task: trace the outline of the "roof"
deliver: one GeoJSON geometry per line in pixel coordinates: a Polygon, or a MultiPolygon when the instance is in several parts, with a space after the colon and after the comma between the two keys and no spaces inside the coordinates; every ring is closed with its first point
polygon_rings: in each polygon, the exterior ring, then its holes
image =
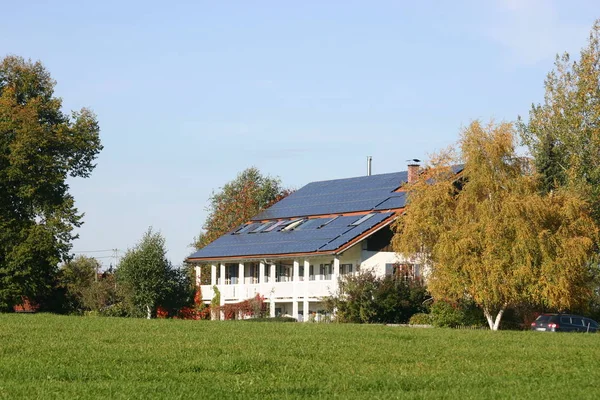
{"type": "Polygon", "coordinates": [[[315,215],[324,215],[362,211],[381,210],[405,207],[405,192],[393,192],[407,181],[407,171],[400,172],[324,181],[310,183],[288,196],[253,218],[253,220],[262,220],[278,218],[286,218],[315,215]]]}
{"type": "MultiPolygon", "coordinates": [[[[334,254],[343,250],[392,222],[397,212],[406,206],[406,192],[397,190],[407,182],[407,171],[399,172],[309,183],[256,216],[250,221],[229,232],[188,257],[188,261],[202,261],[226,259],[247,259],[269,257],[281,257],[300,254],[334,254]]],[[[454,167],[455,172],[459,172],[463,166],[454,167]]]]}

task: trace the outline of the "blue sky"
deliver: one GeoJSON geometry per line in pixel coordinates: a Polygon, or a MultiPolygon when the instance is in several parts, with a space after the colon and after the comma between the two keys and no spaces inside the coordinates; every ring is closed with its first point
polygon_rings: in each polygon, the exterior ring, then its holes
{"type": "Polygon", "coordinates": [[[543,81],[557,53],[578,54],[599,11],[594,1],[372,1],[232,2],[196,1],[184,2],[120,1],[4,2],[0,38],[0,57],[11,53],[43,62],[57,83],[56,92],[67,111],[89,106],[98,114],[104,148],[91,179],[70,181],[79,210],[86,214],[73,251],[107,258],[111,253],[98,250],[131,248],[150,225],[165,235],[171,261],[177,265],[193,250],[188,247],[201,228],[209,195],[245,168],[255,166],[268,175],[279,176],[285,185],[298,188],[311,181],[357,176],[366,172],[366,156],[373,155],[373,174],[404,170],[407,158],[427,159],[428,155],[455,142],[462,127],[474,119],[514,121],[518,115],[527,116],[531,103],[543,101],[543,81]]]}

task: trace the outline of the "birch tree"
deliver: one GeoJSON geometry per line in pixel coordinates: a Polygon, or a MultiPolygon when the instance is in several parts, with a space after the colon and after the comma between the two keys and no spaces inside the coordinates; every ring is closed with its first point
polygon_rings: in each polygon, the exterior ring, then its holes
{"type": "Polygon", "coordinates": [[[186,276],[184,272],[174,268],[166,256],[165,240],[159,232],[154,232],[151,227],[144,235],[139,243],[133,248],[128,250],[118,266],[116,272],[118,284],[124,286],[131,295],[131,302],[150,319],[158,306],[168,304],[173,308],[177,307],[173,300],[181,302],[180,307],[188,299],[191,293],[186,293],[191,285],[185,282],[186,276]]]}
{"type": "Polygon", "coordinates": [[[472,123],[463,131],[458,148],[447,151],[435,158],[417,182],[409,188],[407,213],[396,221],[393,242],[395,252],[421,256],[431,268],[427,286],[435,298],[448,300],[471,299],[482,308],[491,330],[497,330],[507,308],[522,304],[536,304],[565,311],[583,304],[591,295],[589,261],[598,238],[598,230],[591,216],[589,203],[575,192],[559,189],[547,194],[540,193],[540,175],[532,172],[527,160],[515,156],[515,127],[509,123],[483,125],[477,121],[472,123]],[[464,162],[464,171],[458,177],[451,171],[450,165],[464,162]]]}

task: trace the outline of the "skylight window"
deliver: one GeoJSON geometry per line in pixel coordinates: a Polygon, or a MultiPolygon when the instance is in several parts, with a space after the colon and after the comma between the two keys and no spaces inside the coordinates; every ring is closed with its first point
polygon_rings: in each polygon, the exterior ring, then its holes
{"type": "Polygon", "coordinates": [[[251,223],[246,225],[234,233],[235,234],[239,234],[246,233],[251,230],[257,227],[257,224],[255,223],[251,223]]]}
{"type": "Polygon", "coordinates": [[[297,219],[292,221],[286,226],[286,227],[281,230],[284,231],[290,231],[297,227],[299,225],[304,221],[306,220],[302,219],[297,219]]]}
{"type": "Polygon", "coordinates": [[[356,221],[349,225],[352,226],[357,226],[361,224],[369,219],[375,215],[374,213],[369,213],[360,218],[356,221]]]}
{"type": "Polygon", "coordinates": [[[273,224],[273,221],[269,221],[264,223],[263,223],[260,225],[255,229],[249,232],[250,233],[258,233],[263,231],[271,225],[273,224]]]}
{"type": "Polygon", "coordinates": [[[289,220],[282,220],[278,221],[272,225],[263,230],[263,232],[270,232],[276,229],[277,228],[284,226],[291,221],[289,220]]]}

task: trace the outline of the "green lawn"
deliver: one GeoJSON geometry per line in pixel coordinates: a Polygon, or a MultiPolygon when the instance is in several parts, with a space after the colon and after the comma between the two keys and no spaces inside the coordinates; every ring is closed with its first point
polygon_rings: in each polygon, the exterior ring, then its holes
{"type": "Polygon", "coordinates": [[[0,316],[0,399],[38,398],[42,399],[113,398],[224,399],[339,398],[389,399],[394,398],[594,398],[600,396],[600,334],[561,334],[526,332],[501,332],[408,328],[359,325],[148,320],[13,314],[0,316]]]}

